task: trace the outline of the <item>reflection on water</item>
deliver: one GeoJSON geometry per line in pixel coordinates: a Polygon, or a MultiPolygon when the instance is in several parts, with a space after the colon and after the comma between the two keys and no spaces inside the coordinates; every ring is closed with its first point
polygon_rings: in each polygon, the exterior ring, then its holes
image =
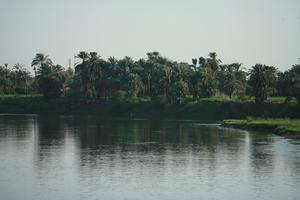
{"type": "Polygon", "coordinates": [[[99,118],[90,116],[8,116],[0,116],[0,189],[1,199],[202,199],[297,199],[300,186],[300,144],[274,135],[251,133],[230,129],[224,129],[215,125],[204,125],[195,121],[124,119],[99,118]]]}

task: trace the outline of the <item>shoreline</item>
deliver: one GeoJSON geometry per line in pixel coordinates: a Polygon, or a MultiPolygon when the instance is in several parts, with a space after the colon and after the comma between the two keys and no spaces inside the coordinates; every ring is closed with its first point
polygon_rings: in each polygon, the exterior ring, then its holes
{"type": "Polygon", "coordinates": [[[155,117],[160,116],[184,119],[213,120],[221,121],[225,119],[245,119],[249,117],[256,118],[300,118],[300,106],[294,103],[290,104],[284,103],[267,102],[263,104],[258,105],[253,102],[210,100],[204,100],[192,102],[188,102],[184,104],[167,104],[155,101],[124,102],[104,101],[92,99],[82,99],[60,98],[47,101],[41,96],[23,96],[19,97],[12,97],[0,98],[0,113],[23,114],[87,114],[109,116],[150,117],[155,117]]]}
{"type": "Polygon", "coordinates": [[[223,122],[221,126],[231,128],[239,129],[244,130],[259,131],[272,133],[286,138],[293,139],[300,139],[300,119],[256,119],[244,120],[230,119],[228,120],[223,120],[223,122]]]}

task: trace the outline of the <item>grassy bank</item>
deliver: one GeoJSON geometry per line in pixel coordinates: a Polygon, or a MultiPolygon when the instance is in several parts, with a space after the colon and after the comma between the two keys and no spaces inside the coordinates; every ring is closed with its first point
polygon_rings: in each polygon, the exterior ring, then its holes
{"type": "Polygon", "coordinates": [[[239,99],[226,99],[218,97],[214,97],[205,99],[201,99],[197,102],[193,101],[181,105],[175,104],[166,104],[159,101],[147,101],[143,100],[137,101],[127,101],[121,102],[105,101],[97,99],[60,98],[46,101],[41,95],[28,96],[24,95],[20,96],[12,96],[0,96],[0,113],[8,113],[41,114],[53,113],[60,114],[86,114],[120,116],[141,117],[167,117],[187,119],[210,120],[239,119],[244,119],[248,117],[261,118],[299,118],[300,109],[296,103],[292,102],[286,103],[283,98],[279,98],[269,99],[265,104],[256,105],[252,99],[243,100],[239,99]]]}
{"type": "Polygon", "coordinates": [[[263,131],[272,132],[272,133],[291,138],[295,138],[300,139],[300,119],[251,119],[249,120],[224,120],[223,122],[223,126],[228,127],[238,128],[242,129],[251,130],[263,131]]]}

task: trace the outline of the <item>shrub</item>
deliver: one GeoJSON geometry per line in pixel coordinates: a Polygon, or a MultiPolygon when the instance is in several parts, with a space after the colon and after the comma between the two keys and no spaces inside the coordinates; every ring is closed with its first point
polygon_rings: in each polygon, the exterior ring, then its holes
{"type": "Polygon", "coordinates": [[[168,103],[167,97],[164,95],[158,95],[160,96],[156,96],[152,97],[151,101],[155,104],[160,105],[164,105],[168,103]]]}
{"type": "Polygon", "coordinates": [[[127,93],[128,92],[121,90],[119,90],[115,92],[112,98],[113,102],[121,103],[126,101],[127,93]]]}

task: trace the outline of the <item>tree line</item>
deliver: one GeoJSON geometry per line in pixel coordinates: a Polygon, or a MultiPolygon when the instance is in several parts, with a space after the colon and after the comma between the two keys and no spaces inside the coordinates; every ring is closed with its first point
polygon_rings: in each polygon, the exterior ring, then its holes
{"type": "Polygon", "coordinates": [[[162,102],[169,103],[183,103],[189,98],[195,101],[202,98],[206,98],[218,95],[225,95],[231,98],[234,96],[242,97],[251,96],[255,97],[255,103],[262,103],[266,100],[268,96],[278,96],[295,97],[300,103],[300,64],[293,65],[288,71],[281,72],[273,66],[258,64],[254,65],[248,71],[243,67],[241,63],[223,64],[215,52],[210,53],[207,57],[193,58],[190,63],[177,62],[161,56],[159,52],[149,52],[146,59],[143,58],[136,61],[127,56],[122,59],[118,59],[111,57],[104,59],[96,52],[86,52],[82,51],[75,57],[80,60],[75,66],[74,70],[71,68],[65,69],[60,65],[54,64],[49,56],[40,53],[36,54],[32,62],[34,74],[33,77],[22,65],[16,64],[11,69],[8,65],[0,66],[0,94],[21,94],[42,93],[46,99],[57,98],[63,96],[69,96],[75,98],[95,98],[107,101],[111,100],[116,101],[158,99],[162,102]]]}

